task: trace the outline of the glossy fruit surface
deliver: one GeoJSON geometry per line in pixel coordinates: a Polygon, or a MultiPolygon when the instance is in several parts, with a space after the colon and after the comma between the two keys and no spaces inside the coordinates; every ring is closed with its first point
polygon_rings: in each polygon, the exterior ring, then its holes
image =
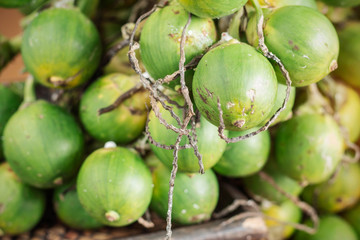
{"type": "MultiPolygon", "coordinates": [[[[0,137],[3,135],[3,132],[6,124],[10,118],[17,110],[20,105],[22,100],[21,97],[16,94],[9,89],[4,86],[4,85],[0,84],[0,137]]],[[[0,159],[3,157],[2,140],[2,138],[0,138],[0,159]]]]}
{"type": "Polygon", "coordinates": [[[69,183],[59,187],[55,189],[53,196],[54,209],[58,218],[65,224],[71,228],[80,229],[90,229],[102,227],[103,225],[88,214],[85,210],[80,203],[76,190],[76,185],[75,180],[69,183]]]}
{"type": "Polygon", "coordinates": [[[23,183],[15,174],[7,163],[4,163],[0,165],[0,207],[0,239],[2,234],[15,235],[31,230],[40,220],[45,209],[45,194],[40,190],[29,186],[23,183]]]}
{"type": "Polygon", "coordinates": [[[135,153],[125,148],[119,147],[114,148],[103,148],[95,151],[86,159],[80,170],[77,180],[77,191],[80,202],[87,212],[98,221],[109,226],[123,226],[128,225],[134,222],[144,214],[150,203],[152,192],[152,183],[150,170],[146,166],[141,158],[135,153]]]}
{"type": "Polygon", "coordinates": [[[77,9],[69,9],[60,8],[56,9],[51,9],[41,12],[31,23],[25,30],[23,38],[21,51],[26,68],[34,77],[40,83],[48,87],[67,88],[72,88],[80,85],[87,81],[95,71],[100,60],[101,54],[101,44],[99,35],[93,23],[88,19],[77,9]]]}
{"type": "Polygon", "coordinates": [[[331,178],[327,181],[320,184],[308,186],[304,191],[302,195],[305,200],[313,206],[325,212],[329,212],[333,213],[341,211],[352,206],[359,200],[360,196],[360,166],[357,164],[341,164],[341,166],[337,173],[331,178]]]}
{"type": "Polygon", "coordinates": [[[276,162],[283,173],[296,180],[305,183],[315,184],[326,180],[334,172],[337,165],[340,161],[344,152],[344,141],[337,123],[329,115],[311,114],[305,114],[293,118],[281,124],[277,132],[275,144],[276,162]]]}
{"type": "MultiPolygon", "coordinates": [[[[343,239],[350,240],[356,240],[358,239],[355,232],[352,228],[346,221],[339,217],[335,215],[320,216],[320,222],[318,230],[314,235],[311,235],[301,231],[298,231],[295,236],[294,240],[339,240],[343,239]]],[[[309,224],[309,221],[306,222],[309,224]]]]}
{"type": "Polygon", "coordinates": [[[179,0],[180,4],[188,11],[197,16],[203,18],[218,18],[232,14],[239,10],[241,8],[245,5],[247,1],[245,0],[224,0],[220,1],[214,0],[179,0]]]}
{"type": "MultiPolygon", "coordinates": [[[[211,215],[215,208],[219,197],[219,188],[217,179],[213,171],[209,169],[202,175],[198,173],[189,175],[184,173],[177,173],[174,190],[172,216],[174,222],[181,224],[192,224],[201,222],[210,219],[211,215]]],[[[168,206],[168,197],[170,170],[161,164],[157,166],[153,172],[153,178],[154,186],[153,195],[150,207],[165,219],[168,206]]]]}
{"type": "Polygon", "coordinates": [[[268,60],[254,48],[244,43],[235,42],[231,41],[223,44],[211,50],[200,60],[195,73],[193,83],[193,94],[196,105],[203,116],[214,125],[219,126],[219,113],[217,101],[219,97],[223,112],[223,117],[226,129],[233,131],[243,131],[257,126],[267,118],[271,111],[275,103],[277,88],[277,82],[274,70],[268,60]]]}
{"type": "MultiPolygon", "coordinates": [[[[271,52],[280,58],[286,68],[289,72],[294,87],[306,86],[319,81],[324,77],[337,68],[337,60],[339,52],[339,40],[335,29],[331,22],[321,13],[308,7],[300,6],[285,6],[274,11],[267,17],[264,28],[265,42],[271,52]]],[[[249,23],[249,26],[254,26],[247,29],[247,40],[254,45],[258,45],[258,37],[255,33],[256,29],[254,24],[249,23]]],[[[284,83],[285,81],[278,66],[274,64],[278,80],[284,83]]],[[[249,21],[256,21],[255,17],[249,21]]]]}
{"type": "Polygon", "coordinates": [[[147,92],[143,91],[135,94],[122,103],[119,107],[108,113],[98,116],[98,110],[110,105],[121,95],[133,87],[139,82],[139,78],[136,76],[129,76],[119,73],[117,74],[111,74],[100,78],[89,87],[82,96],[80,104],[80,118],[86,129],[95,139],[102,141],[114,141],[120,143],[127,143],[133,141],[141,134],[144,129],[147,116],[146,103],[149,105],[148,96],[147,92]]]}
{"type": "MultiPolygon", "coordinates": [[[[218,135],[217,127],[214,126],[203,117],[202,116],[196,128],[199,152],[202,154],[202,159],[205,170],[214,166],[219,160],[226,148],[226,143],[218,135]]],[[[149,130],[154,140],[161,144],[171,145],[175,144],[178,134],[168,129],[163,125],[160,122],[153,111],[149,115],[150,122],[149,123],[149,130]]],[[[179,151],[178,156],[178,161],[179,171],[194,173],[199,172],[198,158],[194,154],[194,150],[190,148],[191,149],[184,149],[179,151]]],[[[173,159],[173,150],[168,150],[157,147],[154,145],[150,145],[155,154],[167,167],[171,168],[173,159]]],[[[160,112],[163,118],[169,123],[179,128],[179,126],[175,119],[160,105],[159,106],[160,112]]],[[[178,108],[174,107],[173,111],[179,116],[183,117],[183,110],[178,108]]],[[[184,135],[180,143],[181,146],[190,142],[187,137],[184,135]]],[[[183,104],[185,100],[181,97],[174,98],[179,104],[183,104]]],[[[191,123],[189,127],[191,127],[191,123]]]]}
{"type": "MultiPolygon", "coordinates": [[[[268,202],[263,202],[261,206],[262,212],[267,216],[272,217],[280,221],[294,223],[298,223],[301,221],[302,213],[299,207],[298,207],[293,203],[289,200],[288,200],[279,205],[275,205],[268,202]]],[[[272,236],[272,239],[286,239],[290,237],[293,233],[295,229],[293,227],[280,224],[278,222],[268,219],[270,220],[264,220],[269,229],[269,235],[272,236]]]]}
{"type": "MultiPolygon", "coordinates": [[[[260,198],[264,198],[276,204],[280,204],[288,200],[287,198],[277,191],[276,191],[274,187],[264,180],[257,174],[253,175],[244,179],[244,183],[246,188],[252,195],[259,196],[260,198]]],[[[303,188],[294,180],[289,177],[280,171],[276,163],[273,159],[269,159],[263,171],[271,177],[279,187],[291,195],[297,197],[301,192],[303,188]]]]}
{"type": "Polygon", "coordinates": [[[360,64],[360,22],[348,22],[343,29],[339,30],[340,49],[341,49],[339,56],[339,66],[338,70],[334,72],[334,75],[339,77],[343,80],[351,85],[356,87],[360,87],[360,68],[356,67],[360,64]]]}
{"type": "Polygon", "coordinates": [[[15,113],[11,118],[5,128],[3,138],[4,153],[7,160],[16,174],[27,184],[40,188],[51,188],[60,185],[67,180],[74,176],[83,160],[82,156],[84,144],[83,134],[72,116],[59,107],[42,100],[33,103],[27,107],[15,113]]]}
{"type": "MultiPolygon", "coordinates": [[[[157,11],[150,16],[147,20],[142,31],[140,41],[140,48],[141,56],[144,65],[149,74],[156,80],[174,72],[179,69],[180,49],[180,42],[183,29],[188,19],[188,13],[178,2],[157,11]]],[[[190,62],[195,57],[203,53],[203,51],[213,44],[216,39],[216,31],[214,23],[211,19],[204,19],[193,16],[190,24],[187,30],[186,36],[185,51],[186,63],[190,62]]],[[[179,80],[169,83],[172,88],[179,84],[179,80]]]]}
{"type": "MultiPolygon", "coordinates": [[[[265,164],[268,158],[270,151],[271,144],[270,141],[270,135],[268,131],[264,131],[257,135],[245,140],[240,141],[236,143],[229,143],[219,162],[214,166],[214,170],[218,173],[224,176],[233,177],[242,177],[250,175],[255,173],[261,169],[265,164]]],[[[242,135],[242,136],[253,131],[255,131],[258,129],[250,129],[250,130],[239,132],[229,132],[229,138],[236,137],[242,135]]]]}

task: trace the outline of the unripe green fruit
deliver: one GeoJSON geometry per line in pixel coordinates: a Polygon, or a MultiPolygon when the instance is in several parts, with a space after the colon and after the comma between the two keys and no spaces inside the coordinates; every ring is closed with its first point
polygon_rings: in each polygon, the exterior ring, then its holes
{"type": "Polygon", "coordinates": [[[180,4],[188,11],[197,16],[203,18],[218,18],[229,15],[234,13],[244,6],[246,4],[247,0],[224,0],[220,1],[216,0],[179,0],[180,4]]]}
{"type": "Polygon", "coordinates": [[[314,184],[327,180],[335,170],[343,155],[344,151],[344,141],[338,125],[329,115],[313,114],[304,114],[293,118],[281,124],[276,135],[275,147],[276,159],[278,165],[282,172],[292,178],[300,182],[314,184]]]}
{"type": "Polygon", "coordinates": [[[308,186],[304,191],[302,195],[305,200],[313,206],[315,206],[321,211],[334,213],[339,212],[354,205],[358,201],[360,197],[360,167],[357,163],[355,164],[342,164],[335,176],[327,181],[320,184],[308,186]]]}
{"type": "Polygon", "coordinates": [[[360,22],[348,22],[343,29],[338,31],[340,43],[340,48],[341,50],[339,56],[339,66],[338,70],[334,72],[334,75],[339,77],[346,82],[351,85],[355,87],[360,87],[360,68],[355,66],[359,66],[360,62],[360,22]]]}
{"type": "MultiPolygon", "coordinates": [[[[209,169],[205,174],[198,174],[200,173],[193,174],[177,173],[173,196],[173,201],[172,218],[174,222],[181,224],[192,224],[201,222],[210,219],[211,215],[215,208],[219,197],[219,188],[217,179],[213,171],[209,169]]],[[[168,205],[169,177],[170,178],[171,171],[162,164],[157,166],[153,172],[154,191],[150,207],[162,217],[165,218],[167,213],[168,205]]]]}
{"type": "MultiPolygon", "coordinates": [[[[179,69],[180,51],[180,42],[183,29],[188,19],[189,14],[183,7],[176,3],[172,4],[154,12],[147,20],[141,33],[140,44],[140,51],[142,60],[145,67],[149,74],[156,80],[164,77],[169,74],[171,74],[179,69]]],[[[186,59],[185,64],[189,62],[195,57],[201,54],[216,41],[216,29],[214,23],[211,19],[204,19],[192,16],[191,22],[187,30],[185,48],[185,55],[186,59]]],[[[179,83],[179,79],[170,83],[170,87],[175,88],[179,83]]],[[[187,76],[187,81],[191,83],[191,77],[187,76]]],[[[187,74],[191,74],[191,71],[187,71],[187,74]]]]}
{"type": "Polygon", "coordinates": [[[97,68],[101,55],[101,44],[99,35],[93,23],[88,19],[77,9],[56,8],[43,11],[34,19],[26,29],[24,33],[21,50],[26,69],[33,75],[37,82],[48,87],[65,88],[73,88],[86,82],[90,78],[97,68]]]}
{"type": "MultiPolygon", "coordinates": [[[[289,73],[293,86],[298,87],[306,86],[319,81],[337,68],[337,60],[339,53],[339,40],[335,29],[331,22],[321,13],[308,7],[300,6],[285,6],[274,11],[266,17],[264,24],[264,29],[265,43],[271,52],[273,52],[282,62],[289,73]]],[[[258,37],[256,33],[256,16],[254,15],[250,20],[246,33],[248,41],[254,46],[258,46],[258,37]]],[[[285,79],[276,63],[273,64],[279,81],[285,84],[285,79]]]]}
{"type": "Polygon", "coordinates": [[[83,135],[80,128],[72,116],[59,107],[42,100],[32,103],[27,107],[18,111],[11,117],[4,130],[3,141],[4,152],[6,159],[16,174],[27,184],[40,188],[52,188],[60,185],[73,177],[76,173],[82,162],[82,156],[84,145],[83,135]]]}
{"type": "MultiPolygon", "coordinates": [[[[224,153],[218,163],[214,166],[214,170],[218,173],[224,176],[231,177],[244,177],[253,174],[257,172],[263,167],[267,160],[270,152],[271,143],[270,142],[270,135],[268,131],[264,131],[257,135],[245,140],[240,141],[236,143],[230,143],[228,144],[224,153]]],[[[250,129],[250,130],[239,132],[230,132],[229,135],[230,138],[235,137],[242,136],[253,131],[255,131],[258,129],[250,129]]]]}
{"type": "Polygon", "coordinates": [[[82,96],[80,104],[80,118],[86,129],[89,134],[99,141],[114,141],[120,143],[128,143],[136,139],[144,130],[147,116],[146,103],[149,105],[148,93],[144,91],[135,94],[126,100],[119,106],[111,112],[100,115],[98,113],[99,109],[104,108],[112,104],[117,98],[136,85],[139,81],[139,76],[129,76],[118,73],[116,74],[111,74],[100,78],[89,87],[82,96]]]}
{"type": "Polygon", "coordinates": [[[200,61],[195,72],[193,83],[193,94],[196,105],[203,116],[216,126],[220,126],[220,120],[218,106],[218,99],[219,99],[223,113],[224,122],[226,129],[233,131],[243,131],[257,126],[263,122],[270,114],[275,103],[277,88],[277,82],[274,70],[268,60],[254,48],[244,43],[230,41],[219,46],[209,51],[200,61]]]}
{"type": "MultiPolygon", "coordinates": [[[[339,217],[335,215],[328,215],[324,216],[321,216],[318,230],[315,234],[311,235],[302,231],[297,231],[296,236],[295,234],[294,240],[338,240],[342,239],[351,240],[356,240],[358,239],[355,232],[352,228],[346,221],[339,217]]],[[[306,225],[311,225],[310,221],[306,221],[306,225]]]]}
{"type": "Polygon", "coordinates": [[[7,163],[4,163],[0,165],[0,216],[0,239],[3,234],[12,235],[20,234],[30,230],[39,222],[45,209],[45,201],[46,201],[44,192],[24,184],[15,174],[7,163]]]}
{"type": "Polygon", "coordinates": [[[144,214],[150,203],[152,192],[152,183],[150,170],[146,166],[142,159],[135,153],[125,148],[119,147],[114,148],[105,148],[99,149],[92,153],[85,161],[80,170],[77,180],[77,193],[81,204],[88,213],[97,220],[102,223],[109,226],[125,226],[134,222],[144,214]]]}

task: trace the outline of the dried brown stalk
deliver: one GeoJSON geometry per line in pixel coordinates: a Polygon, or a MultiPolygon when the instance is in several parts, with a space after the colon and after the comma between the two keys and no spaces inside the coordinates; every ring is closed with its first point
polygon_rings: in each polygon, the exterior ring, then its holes
{"type": "Polygon", "coordinates": [[[225,208],[220,211],[220,212],[212,214],[215,219],[218,219],[224,217],[238,209],[239,207],[244,206],[255,208],[254,209],[255,212],[259,212],[258,206],[257,205],[254,201],[245,199],[235,199],[232,203],[225,208]]]}
{"type": "MultiPolygon", "coordinates": [[[[183,29],[180,44],[180,57],[179,66],[180,74],[181,92],[185,99],[185,113],[183,123],[181,129],[185,130],[191,120],[195,115],[192,102],[189,95],[189,91],[185,83],[185,69],[184,65],[185,61],[185,47],[186,33],[187,29],[191,22],[191,13],[189,13],[189,17],[187,23],[183,29]]],[[[178,137],[175,143],[175,148],[173,153],[174,157],[173,162],[173,167],[171,173],[169,184],[168,201],[168,208],[166,222],[167,222],[166,231],[166,239],[171,239],[172,233],[171,229],[172,225],[171,221],[172,217],[173,194],[176,175],[178,168],[178,158],[179,146],[182,138],[185,134],[179,133],[178,137]]],[[[191,144],[196,146],[194,147],[195,155],[199,158],[200,172],[204,174],[204,169],[203,167],[201,154],[198,151],[196,144],[189,138],[191,144]]],[[[195,126],[191,129],[195,131],[195,126]]],[[[194,132],[192,136],[196,136],[194,132]]],[[[189,136],[189,134],[185,135],[189,136]]]]}
{"type": "Polygon", "coordinates": [[[219,132],[219,136],[223,139],[228,143],[232,143],[240,141],[249,138],[267,130],[270,126],[277,118],[281,112],[285,109],[290,96],[291,86],[291,81],[289,73],[281,61],[276,55],[269,51],[269,50],[265,44],[263,29],[264,19],[264,15],[260,14],[257,25],[257,32],[259,39],[259,46],[264,56],[275,61],[278,65],[282,73],[286,80],[286,86],[287,84],[286,92],[286,96],[284,100],[282,105],[275,113],[265,125],[256,131],[247,134],[242,136],[232,138],[228,138],[225,134],[225,126],[223,118],[223,112],[221,108],[221,105],[219,97],[217,99],[219,113],[220,121],[220,125],[218,130],[219,132]]]}
{"type": "Polygon", "coordinates": [[[290,194],[285,191],[275,182],[273,178],[263,171],[259,171],[259,175],[262,179],[270,184],[274,189],[287,198],[291,201],[301,209],[308,215],[309,215],[313,223],[313,227],[312,228],[304,225],[303,224],[300,230],[304,231],[310,234],[314,234],[317,230],[319,225],[319,218],[316,212],[313,207],[304,202],[303,202],[296,197],[290,194]]]}
{"type": "Polygon", "coordinates": [[[146,220],[145,219],[141,217],[141,218],[138,219],[138,223],[145,227],[146,228],[153,228],[155,226],[153,222],[146,220]]]}
{"type": "Polygon", "coordinates": [[[123,40],[117,44],[110,48],[106,54],[102,63],[102,67],[103,66],[107,65],[116,54],[123,49],[129,45],[129,39],[125,39],[123,40]]]}

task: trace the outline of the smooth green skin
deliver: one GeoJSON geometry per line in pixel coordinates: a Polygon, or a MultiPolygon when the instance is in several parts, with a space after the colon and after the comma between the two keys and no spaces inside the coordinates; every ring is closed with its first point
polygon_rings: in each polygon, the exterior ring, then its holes
{"type": "Polygon", "coordinates": [[[32,1],[30,0],[0,0],[0,7],[9,8],[18,8],[28,4],[32,1]]]}
{"type": "Polygon", "coordinates": [[[23,59],[27,70],[31,73],[38,82],[47,87],[57,87],[48,79],[57,77],[63,80],[73,77],[72,81],[68,81],[64,86],[60,86],[57,88],[73,88],[84,83],[90,78],[97,68],[101,55],[101,44],[99,35],[93,23],[88,19],[77,9],[70,9],[58,8],[56,9],[51,9],[41,12],[31,23],[26,29],[24,33],[21,50],[23,59]]]}
{"type": "Polygon", "coordinates": [[[247,0],[224,0],[220,1],[216,0],[179,0],[179,2],[186,10],[199,17],[204,18],[218,18],[229,15],[234,13],[244,6],[247,2],[247,0]]]}
{"type": "Polygon", "coordinates": [[[324,212],[336,213],[341,211],[352,206],[359,200],[360,196],[360,166],[357,164],[341,164],[340,170],[336,173],[335,178],[329,180],[320,184],[314,185],[309,186],[304,189],[302,196],[305,200],[307,202],[313,206],[324,212]]]}
{"type": "Polygon", "coordinates": [[[75,181],[71,181],[70,183],[63,185],[59,187],[54,190],[53,197],[54,209],[58,217],[63,223],[72,228],[79,229],[90,229],[99,228],[103,226],[103,224],[96,220],[87,213],[80,203],[76,190],[75,181]]]}
{"type": "MultiPolygon", "coordinates": [[[[291,87],[289,99],[284,110],[281,112],[277,118],[270,126],[273,126],[279,123],[287,120],[291,118],[292,116],[292,109],[294,105],[296,93],[296,89],[295,87],[291,87]]],[[[287,86],[282,84],[278,84],[277,92],[276,97],[275,103],[270,114],[269,115],[267,119],[265,119],[261,125],[265,125],[276,112],[282,105],[286,96],[286,92],[287,86]]]]}
{"type": "MultiPolygon", "coordinates": [[[[200,120],[200,125],[196,129],[198,150],[202,156],[202,160],[205,170],[209,169],[215,165],[220,159],[226,147],[226,142],[219,137],[217,127],[208,122],[205,118],[201,117],[200,120]]],[[[149,131],[153,139],[157,142],[161,144],[171,145],[175,144],[178,134],[162,125],[152,110],[149,116],[149,131]]],[[[178,167],[179,171],[191,173],[195,173],[199,172],[199,167],[198,160],[194,153],[194,151],[191,147],[190,149],[183,149],[178,152],[178,167]]],[[[154,146],[156,145],[151,144],[151,148],[155,154],[168,168],[172,168],[172,163],[174,158],[173,154],[173,150],[168,150],[154,146]]],[[[160,113],[167,123],[174,125],[176,127],[180,127],[172,116],[163,107],[159,105],[160,113]]],[[[183,117],[183,110],[174,107],[173,111],[179,116],[183,117]]],[[[190,140],[185,136],[183,136],[180,145],[188,144],[190,140]]],[[[183,102],[182,98],[179,102],[183,102]]],[[[191,124],[187,127],[190,128],[191,124]]]]}
{"type": "MultiPolygon", "coordinates": [[[[161,9],[152,14],[147,20],[141,33],[140,42],[140,51],[142,60],[145,67],[149,74],[155,79],[159,79],[171,74],[179,69],[180,51],[180,42],[183,29],[188,19],[188,12],[178,4],[174,4],[161,9]]],[[[217,34],[214,22],[210,19],[204,19],[193,16],[190,24],[187,30],[185,46],[185,55],[186,59],[185,64],[189,62],[195,57],[201,54],[216,41],[217,34]]],[[[179,80],[170,82],[169,87],[174,88],[181,83],[179,80]]]]}
{"type": "Polygon", "coordinates": [[[214,125],[219,126],[219,113],[217,103],[219,97],[222,108],[224,121],[226,129],[233,131],[243,131],[257,126],[267,118],[271,111],[275,103],[277,88],[277,82],[274,69],[266,58],[252,47],[244,43],[230,42],[217,47],[206,53],[199,63],[195,72],[193,84],[193,94],[196,105],[204,117],[214,125]],[[240,129],[241,122],[245,122],[240,129]]]}
{"type": "MultiPolygon", "coordinates": [[[[311,235],[302,231],[297,231],[295,235],[294,240],[338,240],[342,239],[351,240],[358,240],[358,239],[354,230],[346,221],[339,217],[335,215],[327,215],[325,216],[320,216],[320,222],[318,230],[314,235],[311,235]]],[[[309,220],[305,224],[310,225],[311,224],[309,220]]]]}
{"type": "MultiPolygon", "coordinates": [[[[337,84],[336,88],[339,93],[342,97],[340,105],[338,112],[337,112],[340,120],[340,124],[346,128],[349,135],[349,140],[352,142],[356,142],[360,135],[360,98],[357,92],[343,84],[337,84]]],[[[337,99],[341,98],[337,94],[337,99]]]]}
{"type": "Polygon", "coordinates": [[[259,0],[259,3],[262,5],[268,6],[272,8],[280,8],[286,6],[294,5],[301,6],[306,6],[311,8],[315,10],[317,10],[317,5],[315,0],[266,0],[266,2],[263,0],[259,0]],[[268,4],[266,3],[267,1],[268,3],[268,4]]]}
{"type": "Polygon", "coordinates": [[[0,159],[3,158],[3,154],[2,139],[1,137],[3,134],[4,129],[6,124],[10,118],[17,110],[20,105],[22,100],[21,97],[16,94],[9,89],[4,86],[4,85],[0,84],[0,159]]]}
{"type": "Polygon", "coordinates": [[[77,191],[80,202],[87,212],[93,217],[102,223],[109,226],[125,226],[134,222],[144,214],[150,203],[152,194],[152,182],[150,170],[146,166],[142,159],[135,153],[125,148],[118,147],[116,148],[100,149],[92,153],[85,161],[80,170],[77,180],[77,191]],[[120,216],[119,220],[109,221],[105,216],[108,211],[116,211],[120,216]]]}
{"type": "Polygon", "coordinates": [[[360,0],[319,0],[321,1],[327,4],[327,5],[341,7],[353,7],[359,5],[360,5],[360,0]]]}
{"type": "MultiPolygon", "coordinates": [[[[280,204],[284,202],[289,199],[274,189],[274,187],[264,180],[257,174],[246,178],[243,181],[245,186],[247,190],[253,194],[251,195],[259,196],[268,200],[276,204],[280,204]]],[[[273,178],[276,184],[279,186],[285,191],[295,197],[299,196],[303,189],[296,181],[290,178],[280,171],[274,160],[270,159],[267,163],[263,171],[273,178]]]]}
{"type": "MultiPolygon", "coordinates": [[[[264,131],[257,135],[245,140],[234,143],[228,143],[226,149],[219,162],[214,166],[214,170],[218,173],[224,176],[231,177],[244,177],[255,173],[259,171],[265,164],[268,158],[270,152],[271,144],[270,139],[270,135],[268,131],[264,131]]],[[[251,129],[246,131],[240,132],[235,132],[229,131],[229,137],[231,138],[245,135],[246,134],[258,130],[256,129],[251,129]]]]}
{"type": "MultiPolygon", "coordinates": [[[[266,204],[262,204],[261,208],[263,213],[267,216],[272,217],[284,222],[299,223],[302,217],[302,213],[301,209],[289,200],[288,200],[279,205],[274,205],[268,202],[266,204]]],[[[265,222],[268,227],[269,235],[273,237],[272,239],[286,239],[290,237],[294,233],[295,229],[290,226],[282,225],[272,220],[265,220],[265,222]]]]}
{"type": "MultiPolygon", "coordinates": [[[[198,173],[190,175],[178,172],[175,181],[173,196],[172,219],[175,223],[184,224],[193,224],[208,220],[209,220],[217,204],[219,196],[219,188],[217,179],[213,171],[209,169],[202,175],[198,173]]],[[[152,174],[154,183],[153,196],[151,202],[150,208],[160,215],[162,218],[166,218],[168,206],[168,202],[169,180],[171,173],[168,168],[161,164],[156,167],[152,174]]]]}
{"type": "Polygon", "coordinates": [[[1,233],[8,235],[14,235],[26,232],[32,229],[40,220],[45,209],[45,204],[46,200],[44,192],[29,186],[21,182],[21,181],[10,168],[10,167],[6,162],[0,165],[0,216],[0,239],[1,237],[1,233]]]}
{"type": "Polygon", "coordinates": [[[342,217],[353,227],[356,232],[359,239],[360,239],[360,203],[359,203],[352,208],[346,211],[342,214],[342,217]]]}
{"type": "Polygon", "coordinates": [[[346,82],[351,85],[356,87],[360,87],[360,68],[358,67],[360,63],[360,22],[348,22],[343,30],[339,30],[340,49],[341,49],[339,56],[339,62],[338,60],[339,65],[338,69],[334,73],[334,75],[339,77],[346,82]]]}
{"type": "Polygon", "coordinates": [[[61,184],[75,175],[82,162],[82,156],[84,145],[84,141],[82,131],[72,116],[59,107],[42,100],[33,103],[24,109],[20,110],[13,115],[10,119],[4,130],[3,141],[4,153],[7,160],[14,171],[24,182],[32,186],[40,188],[52,188],[61,184]]]}
{"type": "MultiPolygon", "coordinates": [[[[303,6],[286,6],[276,10],[268,16],[264,28],[265,42],[271,52],[281,59],[286,69],[289,71],[293,86],[297,87],[306,86],[319,81],[331,72],[336,69],[337,65],[336,61],[339,53],[339,40],[335,29],[331,22],[321,13],[311,8],[303,6]]],[[[249,42],[256,46],[258,43],[258,38],[256,34],[256,27],[247,28],[247,38],[249,42]]],[[[276,63],[273,64],[279,81],[285,84],[285,79],[276,63]]],[[[255,22],[255,15],[252,21],[255,22]]]]}
{"type": "Polygon", "coordinates": [[[98,116],[98,110],[110,105],[121,95],[134,86],[139,82],[139,78],[136,76],[128,76],[120,73],[118,74],[111,74],[100,78],[87,89],[83,95],[80,104],[80,117],[83,124],[88,133],[97,140],[105,142],[108,141],[113,141],[125,144],[134,140],[144,131],[147,116],[147,112],[145,103],[148,102],[148,96],[147,92],[140,92],[133,95],[114,110],[108,113],[98,116]]]}
{"type": "Polygon", "coordinates": [[[276,136],[275,145],[276,161],[280,169],[283,173],[296,180],[305,183],[314,184],[322,182],[329,178],[342,158],[344,151],[344,141],[337,123],[329,115],[311,114],[306,114],[292,118],[288,121],[282,123],[279,128],[276,136]]]}

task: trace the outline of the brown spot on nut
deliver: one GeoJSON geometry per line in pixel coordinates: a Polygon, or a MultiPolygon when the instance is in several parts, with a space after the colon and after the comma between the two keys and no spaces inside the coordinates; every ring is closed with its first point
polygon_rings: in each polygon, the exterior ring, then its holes
{"type": "Polygon", "coordinates": [[[244,126],[245,122],[245,120],[241,119],[243,120],[238,120],[233,123],[233,125],[237,127],[238,128],[242,128],[244,126]]]}

